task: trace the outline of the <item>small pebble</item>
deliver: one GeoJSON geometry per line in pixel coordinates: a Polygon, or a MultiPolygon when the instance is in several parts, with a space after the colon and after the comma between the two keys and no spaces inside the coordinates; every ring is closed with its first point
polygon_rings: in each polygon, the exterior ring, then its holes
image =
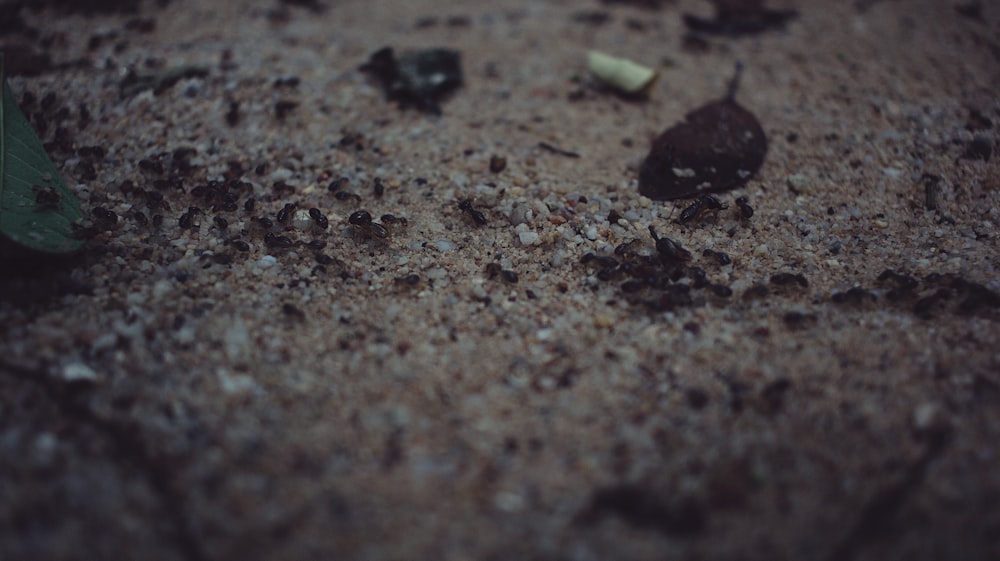
{"type": "Polygon", "coordinates": [[[449,240],[445,239],[441,239],[433,242],[434,247],[441,252],[447,252],[451,251],[455,249],[454,243],[449,240]]]}
{"type": "Polygon", "coordinates": [[[520,232],[518,235],[520,241],[522,245],[536,245],[539,241],[539,235],[535,232],[527,231],[525,232],[520,232]]]}
{"type": "Polygon", "coordinates": [[[812,182],[808,176],[804,174],[798,173],[788,176],[786,180],[788,187],[797,192],[801,192],[806,193],[810,191],[812,186],[812,182]]]}
{"type": "Polygon", "coordinates": [[[66,382],[97,382],[98,376],[94,370],[85,364],[80,362],[68,363],[63,367],[62,376],[66,382]]]}
{"type": "Polygon", "coordinates": [[[292,226],[298,230],[307,230],[313,225],[313,221],[307,209],[300,209],[295,211],[292,220],[292,226]]]}
{"type": "Polygon", "coordinates": [[[614,318],[606,314],[599,314],[601,313],[593,315],[593,322],[595,327],[602,328],[607,328],[612,327],[615,323],[614,318]]]}

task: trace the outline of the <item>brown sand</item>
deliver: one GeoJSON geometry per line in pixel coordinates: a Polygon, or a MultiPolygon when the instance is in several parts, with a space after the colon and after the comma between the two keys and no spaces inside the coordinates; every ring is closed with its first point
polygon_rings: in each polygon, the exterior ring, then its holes
{"type": "Polygon", "coordinates": [[[188,1],[142,10],[156,28],[144,33],[131,16],[24,12],[57,63],[84,60],[34,77],[9,80],[15,92],[56,93],[72,143],[105,147],[95,180],[82,180],[76,154],[52,153],[87,210],[100,206],[119,214],[119,224],[93,238],[78,258],[40,267],[4,266],[0,307],[0,559],[762,559],[1000,559],[1000,328],[997,305],[969,282],[999,292],[1000,159],[958,159],[977,134],[996,144],[1000,110],[1000,6],[984,1],[980,20],[959,15],[953,1],[771,2],[801,12],[786,30],[684,47],[681,12],[712,13],[707,2],[682,0],[651,10],[592,2],[460,2],[440,14],[437,2],[331,2],[323,13],[266,1],[188,1]],[[681,226],[675,219],[687,202],[657,203],[637,195],[636,170],[653,137],[693,108],[722,96],[737,59],[747,66],[737,100],[758,116],[771,142],[764,166],[745,188],[721,196],[730,209],[681,226]],[[649,224],[691,250],[710,281],[732,287],[731,298],[695,288],[694,305],[661,312],[629,297],[580,258],[638,238],[635,252],[652,253],[649,224]],[[385,44],[400,48],[446,46],[462,50],[467,84],[444,103],[441,118],[394,107],[357,66],[385,44]],[[662,73],[647,102],[628,101],[585,85],[584,54],[594,48],[656,67],[662,73]],[[287,223],[291,240],[322,239],[333,262],[317,273],[313,249],[269,249],[250,216],[273,216],[287,201],[323,210],[332,225],[323,232],[296,216],[287,223]],[[218,211],[189,191],[225,173],[235,161],[259,201],[254,213],[218,211]],[[125,179],[150,192],[160,175],[139,168],[143,158],[171,164],[174,149],[195,148],[183,189],[165,188],[169,211],[119,187],[125,179]],[[210,75],[122,99],[117,86],[128,68],[153,73],[153,66],[207,65],[210,75]],[[346,223],[357,208],[407,217],[387,243],[362,239],[346,223]],[[886,268],[914,277],[920,285],[909,293],[878,277],[886,268]],[[362,200],[337,200],[325,186],[342,175],[362,200]],[[926,209],[924,173],[940,176],[936,210],[926,209]],[[809,286],[775,286],[768,279],[779,272],[805,275],[809,286]],[[469,198],[489,222],[479,228],[457,206],[469,198]],[[831,295],[859,286],[874,296],[837,304],[831,295]],[[574,14],[597,9],[612,16],[601,26],[577,21],[574,14]],[[732,200],[746,194],[756,214],[742,221],[732,200]],[[484,272],[494,262],[518,275],[516,284],[484,272]],[[581,154],[576,160],[539,149],[540,141],[581,154]],[[299,104],[281,121],[273,110],[282,98],[299,104]],[[162,226],[139,224],[134,212],[163,215],[162,226]],[[193,204],[203,209],[184,230],[178,219],[193,204]],[[729,254],[730,266],[701,255],[706,247],[729,254]],[[492,154],[507,158],[503,173],[487,171],[492,154]],[[227,124],[230,101],[239,102],[240,122],[227,124]],[[275,88],[274,79],[293,75],[299,86],[275,88]],[[85,128],[77,123],[81,103],[93,116],[85,128]],[[226,242],[235,236],[251,244],[246,253],[226,242]],[[372,195],[375,176],[387,186],[383,198],[372,195]],[[918,299],[941,292],[920,314],[918,299]],[[275,192],[278,179],[295,189],[275,192]]]}

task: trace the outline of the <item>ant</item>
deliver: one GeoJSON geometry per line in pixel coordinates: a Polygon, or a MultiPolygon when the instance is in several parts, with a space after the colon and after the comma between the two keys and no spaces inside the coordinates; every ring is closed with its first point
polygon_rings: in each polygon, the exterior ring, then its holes
{"type": "Polygon", "coordinates": [[[742,196],[736,199],[736,203],[740,210],[740,214],[743,219],[748,219],[752,217],[754,213],[754,209],[748,204],[748,197],[742,196]]]}
{"type": "Polygon", "coordinates": [[[695,202],[683,210],[678,220],[681,224],[696,218],[708,211],[716,211],[728,209],[728,205],[723,203],[715,196],[708,194],[702,194],[695,202]]]}
{"type": "Polygon", "coordinates": [[[41,187],[33,184],[32,188],[35,192],[35,201],[38,206],[43,209],[53,209],[57,208],[61,200],[61,196],[60,193],[50,186],[41,187]]]}
{"type": "Polygon", "coordinates": [[[383,225],[373,221],[371,214],[365,210],[360,210],[351,214],[349,218],[349,223],[355,227],[355,231],[363,235],[368,238],[385,239],[389,238],[389,230],[383,225]]]}
{"type": "Polygon", "coordinates": [[[462,200],[459,204],[459,209],[468,214],[477,226],[482,226],[487,224],[487,220],[484,214],[480,211],[474,208],[470,200],[462,200]]]}
{"type": "Polygon", "coordinates": [[[659,237],[651,224],[648,229],[656,244],[656,248],[662,261],[667,262],[672,262],[687,261],[691,259],[691,253],[685,249],[677,242],[667,237],[659,237]]]}

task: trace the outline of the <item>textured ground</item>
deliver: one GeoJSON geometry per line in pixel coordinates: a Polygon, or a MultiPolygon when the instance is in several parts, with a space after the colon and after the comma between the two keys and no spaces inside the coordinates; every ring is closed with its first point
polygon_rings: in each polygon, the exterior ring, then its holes
{"type": "Polygon", "coordinates": [[[55,9],[20,12],[34,34],[3,29],[6,39],[39,46],[53,62],[41,75],[9,79],[14,92],[35,94],[29,113],[85,209],[110,209],[118,222],[91,218],[93,235],[81,256],[45,262],[5,261],[0,286],[0,559],[53,559],[995,559],[1000,557],[1000,307],[1000,158],[961,158],[976,139],[997,145],[1000,119],[1000,8],[985,1],[979,15],[952,1],[772,2],[801,13],[786,29],[750,37],[686,40],[681,13],[712,14],[708,3],[680,0],[651,10],[598,2],[457,2],[442,13],[437,2],[330,2],[322,12],[288,3],[177,0],[132,14],[82,15],[55,9]],[[736,99],[758,117],[771,142],[765,165],[746,187],[721,197],[731,208],[682,225],[675,220],[687,202],[654,202],[637,195],[636,172],[652,138],[687,112],[723,95],[737,60],[747,68],[736,99]],[[402,49],[445,45],[462,51],[466,82],[434,116],[389,105],[376,85],[356,68],[386,44],[402,49]],[[583,255],[608,255],[631,239],[636,261],[654,252],[647,226],[684,244],[712,283],[731,287],[732,297],[694,288],[690,305],[654,310],[655,291],[624,292],[583,255]],[[628,100],[588,86],[583,56],[592,47],[658,68],[661,75],[646,102],[628,100]],[[325,241],[325,249],[268,247],[256,216],[274,217],[286,203],[319,208],[331,222],[325,231],[297,215],[271,230],[296,242],[325,241]],[[122,80],[184,65],[203,66],[208,75],[183,79],[161,92],[122,93],[122,80]],[[386,242],[365,238],[346,218],[359,209],[405,217],[386,242]],[[234,211],[196,195],[195,187],[226,178],[241,179],[234,211]],[[359,198],[337,198],[326,186],[340,176],[359,198]],[[925,173],[937,176],[936,210],[927,209],[925,173]],[[488,219],[482,227],[457,206],[466,198],[488,219]],[[777,273],[802,274],[809,285],[772,283],[777,273]],[[742,220],[733,201],[745,194],[756,213],[742,220]],[[574,159],[538,147],[541,142],[580,154],[574,159]],[[506,170],[489,172],[493,155],[506,157],[506,170]],[[726,252],[732,263],[721,266],[705,249],[726,252]],[[281,101],[298,103],[281,119],[274,108],[281,101]]]}

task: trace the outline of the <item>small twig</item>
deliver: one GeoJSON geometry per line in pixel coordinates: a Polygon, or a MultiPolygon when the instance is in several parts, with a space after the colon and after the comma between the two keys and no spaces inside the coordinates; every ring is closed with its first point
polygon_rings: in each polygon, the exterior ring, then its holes
{"type": "Polygon", "coordinates": [[[539,142],[538,147],[540,148],[556,154],[572,158],[579,158],[580,154],[562,149],[548,143],[544,142],[539,142]]]}

